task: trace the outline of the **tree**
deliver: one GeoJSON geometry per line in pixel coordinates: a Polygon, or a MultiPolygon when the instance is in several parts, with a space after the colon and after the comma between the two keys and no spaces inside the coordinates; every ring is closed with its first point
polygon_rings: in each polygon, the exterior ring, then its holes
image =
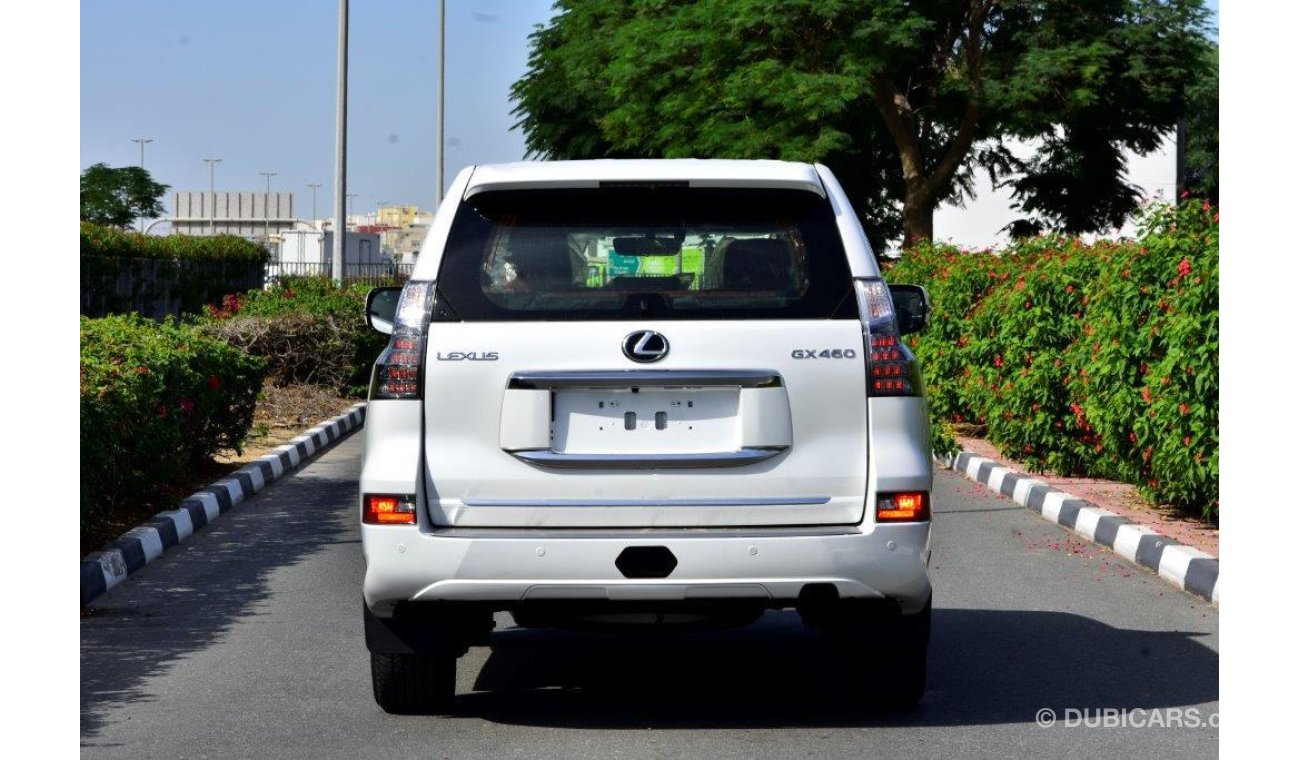
{"type": "Polygon", "coordinates": [[[1193,83],[1187,90],[1188,108],[1186,118],[1186,143],[1184,189],[1193,196],[1206,199],[1217,205],[1219,195],[1218,172],[1218,123],[1219,119],[1218,98],[1218,45],[1211,45],[1205,52],[1205,64],[1209,73],[1193,83]]]}
{"type": "Polygon", "coordinates": [[[161,216],[165,211],[160,200],[170,187],[156,182],[147,171],[141,167],[112,168],[103,163],[97,163],[83,171],[81,176],[80,193],[81,220],[125,229],[135,218],[152,218],[161,216]]]}
{"type": "Polygon", "coordinates": [[[1111,226],[1135,206],[1135,191],[1125,180],[1123,150],[1151,151],[1173,127],[1183,107],[1183,93],[1202,71],[1204,11],[1199,0],[733,0],[702,0],[674,3],[657,0],[559,0],[557,16],[533,34],[528,72],[511,89],[530,154],[551,158],[636,157],[772,158],[824,162],[834,170],[875,233],[874,245],[903,232],[905,243],[931,238],[937,204],[969,193],[977,168],[1013,188],[1022,208],[1072,232],[1111,226]],[[1008,146],[1017,137],[1042,147],[1029,159],[1017,157],[1008,146]]]}

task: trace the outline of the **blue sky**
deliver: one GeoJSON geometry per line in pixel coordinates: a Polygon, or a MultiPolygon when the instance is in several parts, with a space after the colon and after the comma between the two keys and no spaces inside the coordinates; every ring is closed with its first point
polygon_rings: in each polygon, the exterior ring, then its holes
{"type": "MultiPolygon", "coordinates": [[[[137,164],[140,152],[132,137],[152,137],[144,161],[156,179],[178,190],[205,190],[209,184],[204,156],[221,157],[215,182],[220,190],[256,190],[266,187],[261,171],[275,171],[272,189],[296,192],[299,216],[311,215],[310,182],[320,182],[318,215],[330,216],[334,157],[334,98],[337,3],[333,0],[224,0],[212,4],[169,0],[116,0],[81,3],[81,167],[101,161],[115,166],[137,164]]],[[[437,4],[434,0],[351,0],[349,192],[357,192],[353,212],[373,210],[378,201],[433,206],[436,128],[437,4]]],[[[508,88],[526,69],[528,33],[551,16],[550,0],[447,0],[446,182],[467,164],[517,160],[523,157],[523,134],[513,130],[508,88]]],[[[1209,2],[1217,26],[1218,0],[1209,2]]]]}
{"type": "MultiPolygon", "coordinates": [[[[256,190],[266,187],[260,171],[275,171],[272,189],[296,192],[299,215],[311,215],[310,182],[320,182],[318,214],[330,215],[334,166],[334,98],[338,4],[332,0],[194,3],[163,0],[119,0],[81,3],[81,164],[135,165],[140,159],[134,137],[156,138],[146,149],[145,164],[156,179],[177,189],[208,189],[207,155],[223,158],[215,173],[218,190],[256,190]]],[[[357,192],[353,212],[373,210],[377,201],[432,206],[434,195],[437,78],[437,3],[432,0],[351,0],[350,5],[349,192],[357,192]]],[[[550,0],[448,0],[447,11],[446,181],[463,165],[522,159],[523,139],[509,113],[508,87],[526,70],[527,34],[550,17],[550,0]]]]}

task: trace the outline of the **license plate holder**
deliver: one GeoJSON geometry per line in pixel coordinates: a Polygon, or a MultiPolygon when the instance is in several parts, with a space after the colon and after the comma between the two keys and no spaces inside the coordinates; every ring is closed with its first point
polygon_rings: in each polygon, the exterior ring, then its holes
{"type": "Polygon", "coordinates": [[[660,454],[721,452],[738,450],[740,441],[739,408],[739,387],[701,388],[556,389],[553,393],[553,450],[558,453],[606,454],[660,454]]]}

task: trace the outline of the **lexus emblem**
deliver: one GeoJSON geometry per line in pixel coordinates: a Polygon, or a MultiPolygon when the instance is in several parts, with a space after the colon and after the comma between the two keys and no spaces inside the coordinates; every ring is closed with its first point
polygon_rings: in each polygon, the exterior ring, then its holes
{"type": "Polygon", "coordinates": [[[669,350],[669,344],[666,338],[658,332],[647,330],[633,332],[624,338],[622,345],[622,349],[625,356],[636,362],[647,363],[658,361],[666,356],[669,350]]]}

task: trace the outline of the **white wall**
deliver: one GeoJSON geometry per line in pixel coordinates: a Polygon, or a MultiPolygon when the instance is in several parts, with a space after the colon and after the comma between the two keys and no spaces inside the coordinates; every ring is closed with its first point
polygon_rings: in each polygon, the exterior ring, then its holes
{"type": "MultiPolygon", "coordinates": [[[[935,239],[973,249],[1003,246],[1009,242],[1007,235],[999,230],[1014,220],[1023,216],[1012,207],[1012,191],[1008,188],[993,188],[986,173],[977,169],[974,199],[966,201],[965,207],[945,203],[936,210],[934,222],[935,239]]],[[[1129,152],[1127,179],[1140,188],[1144,200],[1173,200],[1176,192],[1176,144],[1174,132],[1170,132],[1161,146],[1143,157],[1129,152]]],[[[1118,230],[1092,237],[1131,236],[1134,232],[1131,221],[1118,230]]],[[[1026,156],[1031,153],[1032,142],[1021,142],[1012,145],[1013,153],[1026,156]]]]}
{"type": "MultiPolygon", "coordinates": [[[[282,242],[279,246],[279,259],[281,263],[327,264],[331,262],[333,249],[332,232],[305,231],[301,230],[281,233],[282,242]]],[[[348,232],[345,239],[344,260],[346,264],[381,262],[380,235],[373,233],[348,232]]]]}

